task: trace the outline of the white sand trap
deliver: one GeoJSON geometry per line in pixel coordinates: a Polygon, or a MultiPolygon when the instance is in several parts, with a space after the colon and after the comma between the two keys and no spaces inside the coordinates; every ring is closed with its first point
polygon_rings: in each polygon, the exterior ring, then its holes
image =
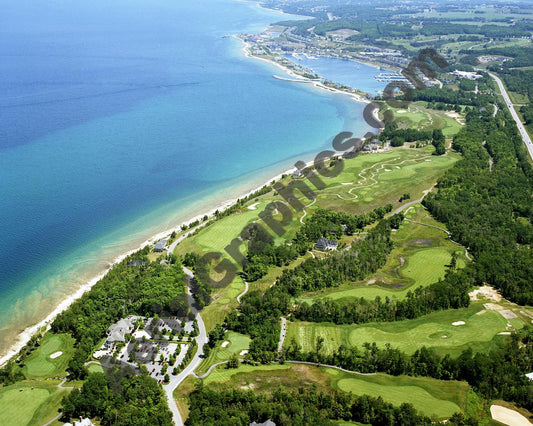
{"type": "Polygon", "coordinates": [[[405,110],[398,110],[397,113],[401,114],[406,113],[408,112],[405,110]]]}
{"type": "Polygon", "coordinates": [[[50,356],[51,359],[53,359],[57,358],[63,354],[63,352],[62,351],[59,351],[52,353],[50,356]]]}
{"type": "Polygon", "coordinates": [[[260,203],[258,202],[255,203],[249,206],[248,207],[249,210],[255,210],[257,209],[257,205],[260,203]]]}
{"type": "Polygon", "coordinates": [[[531,425],[527,418],[515,411],[498,405],[493,405],[489,408],[493,419],[497,421],[506,425],[513,426],[527,426],[531,425]]]}
{"type": "Polygon", "coordinates": [[[388,169],[384,169],[385,172],[389,172],[392,170],[388,169]]]}
{"type": "Polygon", "coordinates": [[[507,331],[503,332],[499,332],[498,335],[511,335],[511,332],[507,331]]]}
{"type": "Polygon", "coordinates": [[[228,346],[230,342],[228,341],[224,341],[221,345],[222,348],[224,348],[228,346]]]}
{"type": "Polygon", "coordinates": [[[347,183],[341,183],[341,185],[351,185],[353,184],[349,182],[347,183]]]}
{"type": "Polygon", "coordinates": [[[433,160],[428,159],[424,160],[427,162],[431,162],[433,160]]]}
{"type": "Polygon", "coordinates": [[[242,350],[239,354],[239,355],[243,356],[241,355],[245,355],[250,351],[246,350],[242,350]]]}
{"type": "Polygon", "coordinates": [[[400,169],[400,167],[398,166],[394,166],[398,169],[400,169]]]}
{"type": "Polygon", "coordinates": [[[443,335],[442,338],[447,338],[447,335],[443,335]]]}
{"type": "Polygon", "coordinates": [[[466,321],[456,321],[451,324],[454,326],[459,326],[467,324],[464,322],[466,321]]]}

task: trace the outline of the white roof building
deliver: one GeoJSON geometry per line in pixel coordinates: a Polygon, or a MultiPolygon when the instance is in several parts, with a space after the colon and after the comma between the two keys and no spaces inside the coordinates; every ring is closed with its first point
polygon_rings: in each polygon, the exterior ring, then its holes
{"type": "Polygon", "coordinates": [[[132,322],[128,319],[121,319],[116,323],[110,326],[108,330],[108,335],[107,342],[125,342],[125,334],[130,332],[132,330],[133,326],[132,322]]]}

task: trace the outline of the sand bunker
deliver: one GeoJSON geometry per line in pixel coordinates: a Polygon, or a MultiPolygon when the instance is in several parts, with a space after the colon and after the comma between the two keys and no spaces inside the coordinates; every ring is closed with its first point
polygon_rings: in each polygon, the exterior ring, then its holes
{"type": "Polygon", "coordinates": [[[515,411],[498,405],[493,405],[489,408],[493,419],[497,421],[506,425],[513,426],[531,425],[527,418],[515,411]]]}
{"type": "Polygon", "coordinates": [[[507,309],[503,309],[498,311],[505,319],[512,319],[517,318],[517,315],[512,311],[507,309]]]}
{"type": "Polygon", "coordinates": [[[53,359],[57,358],[63,354],[63,352],[62,351],[59,351],[52,353],[50,356],[51,359],[53,359]]]}
{"type": "Polygon", "coordinates": [[[258,202],[255,203],[249,206],[248,207],[249,210],[255,210],[257,209],[257,205],[260,203],[258,202]]]}
{"type": "Polygon", "coordinates": [[[228,341],[224,341],[221,345],[222,348],[224,348],[228,346],[230,342],[228,341]]]}
{"type": "Polygon", "coordinates": [[[464,322],[466,321],[456,321],[451,324],[454,326],[459,326],[467,324],[464,322]]]}
{"type": "Polygon", "coordinates": [[[487,299],[495,302],[499,302],[502,300],[501,296],[497,291],[497,290],[490,286],[482,286],[477,289],[469,293],[469,296],[471,300],[487,299]]]}
{"type": "Polygon", "coordinates": [[[239,354],[239,355],[243,356],[241,355],[245,355],[250,351],[246,350],[242,350],[239,354]]]}
{"type": "Polygon", "coordinates": [[[408,112],[405,110],[398,110],[397,113],[401,114],[406,113],[408,112]]]}

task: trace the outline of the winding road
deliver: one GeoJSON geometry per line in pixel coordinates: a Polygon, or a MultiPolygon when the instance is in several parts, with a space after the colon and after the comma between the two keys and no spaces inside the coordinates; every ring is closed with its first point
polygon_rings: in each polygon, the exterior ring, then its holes
{"type": "MultiPolygon", "coordinates": [[[[187,288],[190,310],[195,316],[198,324],[199,332],[198,336],[196,338],[197,345],[198,345],[196,353],[191,361],[184,370],[175,376],[171,375],[170,382],[162,386],[166,394],[169,407],[173,415],[173,421],[175,425],[180,426],[184,424],[173,396],[174,391],[198,366],[202,362],[203,347],[208,341],[205,325],[198,310],[194,306],[194,300],[190,288],[189,284],[187,288]]],[[[188,285],[193,277],[192,271],[185,267],[183,269],[188,278],[188,285]]],[[[177,242],[174,242],[174,247],[177,242]]]]}
{"type": "Polygon", "coordinates": [[[499,88],[501,94],[517,126],[521,136],[531,158],[533,159],[533,144],[530,137],[527,132],[520,118],[514,108],[510,98],[500,78],[492,73],[488,73],[496,82],[499,88]]]}
{"type": "Polygon", "coordinates": [[[241,303],[241,298],[247,293],[249,289],[249,285],[248,282],[244,281],[245,287],[244,291],[237,296],[236,299],[239,304],[241,303]]]}

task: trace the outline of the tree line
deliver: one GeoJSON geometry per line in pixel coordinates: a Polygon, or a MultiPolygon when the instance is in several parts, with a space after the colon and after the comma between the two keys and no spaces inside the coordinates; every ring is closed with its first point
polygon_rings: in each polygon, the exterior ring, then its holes
{"type": "Polygon", "coordinates": [[[390,237],[391,229],[398,228],[404,216],[399,214],[387,219],[381,220],[373,229],[369,230],[367,236],[353,242],[351,248],[338,252],[333,253],[324,259],[308,259],[296,268],[284,270],[281,277],[277,279],[276,284],[263,293],[259,291],[250,291],[243,299],[239,311],[231,311],[226,318],[226,327],[252,337],[248,357],[255,361],[266,363],[276,360],[280,330],[279,317],[293,311],[293,304],[292,299],[305,291],[310,291],[333,286],[337,286],[342,282],[348,280],[358,280],[375,271],[385,263],[388,254],[392,248],[390,237]]]}
{"type": "Polygon", "coordinates": [[[311,304],[304,302],[298,305],[293,312],[295,318],[303,321],[318,322],[332,322],[336,324],[359,324],[371,322],[392,321],[397,321],[416,318],[434,311],[450,309],[457,309],[469,306],[470,301],[468,292],[473,285],[474,281],[471,271],[468,269],[456,271],[448,270],[444,279],[425,287],[420,287],[408,292],[405,299],[399,300],[387,297],[383,300],[379,295],[373,300],[362,298],[351,300],[332,300],[327,298],[316,300],[311,304]]]}
{"type": "Polygon", "coordinates": [[[410,356],[387,343],[383,349],[374,344],[364,343],[361,348],[342,345],[330,354],[323,352],[319,336],[316,343],[316,350],[309,352],[302,352],[296,340],[292,339],[284,355],[286,359],[312,362],[338,366],[342,368],[363,373],[371,373],[380,372],[392,375],[424,376],[442,380],[463,380],[469,383],[473,388],[487,399],[502,399],[513,402],[529,410],[533,410],[533,390],[525,373],[533,370],[533,331],[528,327],[510,336],[503,345],[487,353],[473,352],[471,348],[466,349],[457,357],[453,359],[450,355],[440,356],[431,348],[421,347],[410,356]]]}
{"type": "Polygon", "coordinates": [[[528,161],[527,155],[515,124],[508,112],[500,109],[495,118],[490,111],[471,111],[466,116],[466,124],[454,138],[452,147],[463,154],[463,158],[454,165],[437,183],[438,192],[428,194],[422,202],[435,218],[446,224],[454,240],[467,247],[477,261],[473,265],[475,284],[481,285],[487,283],[501,290],[503,296],[520,304],[533,304],[533,252],[529,249],[533,239],[533,204],[530,197],[533,192],[533,171],[528,161]]]}
{"type": "MultiPolygon", "coordinates": [[[[411,404],[402,404],[398,407],[384,401],[381,397],[375,398],[367,395],[357,396],[341,391],[331,393],[319,392],[316,388],[291,390],[280,387],[270,394],[239,390],[224,390],[217,392],[206,387],[200,381],[194,391],[189,394],[189,416],[184,425],[238,425],[247,426],[254,422],[260,423],[270,420],[279,425],[334,425],[343,420],[375,425],[432,425],[432,419],[417,412],[411,404]]],[[[456,423],[455,419],[462,420],[462,415],[456,415],[448,424],[454,425],[466,423],[456,423]]]]}

